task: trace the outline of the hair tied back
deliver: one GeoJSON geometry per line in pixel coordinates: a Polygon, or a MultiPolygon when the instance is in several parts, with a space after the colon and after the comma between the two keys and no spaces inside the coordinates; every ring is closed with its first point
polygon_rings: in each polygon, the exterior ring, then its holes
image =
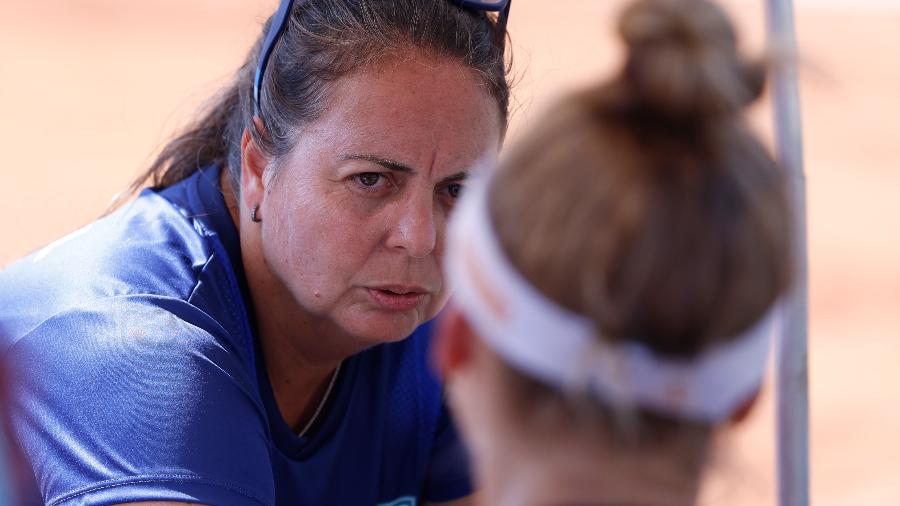
{"type": "Polygon", "coordinates": [[[707,0],[638,0],[630,5],[620,16],[618,29],[628,51],[622,77],[638,103],[662,116],[683,120],[704,120],[736,114],[759,97],[764,87],[766,70],[763,63],[746,61],[738,52],[735,32],[725,12],[717,5],[707,0]]]}

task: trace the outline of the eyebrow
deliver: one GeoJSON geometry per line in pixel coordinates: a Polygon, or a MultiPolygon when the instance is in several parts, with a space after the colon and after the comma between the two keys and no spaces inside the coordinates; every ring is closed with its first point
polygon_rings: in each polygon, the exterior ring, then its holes
{"type": "MultiPolygon", "coordinates": [[[[359,160],[371,162],[379,165],[389,170],[401,172],[413,175],[419,173],[414,168],[399,162],[389,159],[373,155],[361,155],[346,155],[343,160],[359,160]]],[[[443,184],[462,181],[466,179],[469,175],[469,171],[460,171],[442,179],[440,184],[443,184]]]]}
{"type": "Polygon", "coordinates": [[[452,183],[457,182],[464,181],[469,175],[469,171],[462,171],[451,175],[441,180],[440,184],[452,183]]]}
{"type": "Polygon", "coordinates": [[[359,160],[371,162],[379,165],[389,170],[407,173],[414,175],[418,172],[411,167],[396,161],[372,155],[349,155],[344,157],[344,160],[359,160]]]}

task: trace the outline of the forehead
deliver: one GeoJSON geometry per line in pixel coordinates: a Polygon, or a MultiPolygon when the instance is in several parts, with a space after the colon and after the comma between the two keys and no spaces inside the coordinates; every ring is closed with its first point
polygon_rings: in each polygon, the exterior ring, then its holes
{"type": "Polygon", "coordinates": [[[454,60],[412,52],[407,54],[385,58],[365,70],[345,76],[336,82],[323,115],[302,129],[299,137],[324,143],[332,149],[343,153],[376,155],[396,160],[420,169],[426,169],[425,165],[455,165],[468,163],[483,156],[484,152],[499,150],[501,118],[497,104],[473,70],[454,60]]]}

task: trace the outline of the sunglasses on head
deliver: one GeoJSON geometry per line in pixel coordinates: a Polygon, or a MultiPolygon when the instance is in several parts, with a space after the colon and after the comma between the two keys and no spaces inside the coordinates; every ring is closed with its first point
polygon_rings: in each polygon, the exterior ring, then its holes
{"type": "MultiPolygon", "coordinates": [[[[281,0],[279,7],[273,18],[268,32],[263,43],[258,64],[255,75],[253,92],[255,114],[259,116],[260,106],[260,92],[263,76],[275,44],[286,28],[294,2],[294,0],[281,0]]],[[[506,26],[512,0],[449,0],[453,3],[463,8],[479,11],[499,11],[496,26],[498,44],[502,50],[505,38],[506,26]]]]}

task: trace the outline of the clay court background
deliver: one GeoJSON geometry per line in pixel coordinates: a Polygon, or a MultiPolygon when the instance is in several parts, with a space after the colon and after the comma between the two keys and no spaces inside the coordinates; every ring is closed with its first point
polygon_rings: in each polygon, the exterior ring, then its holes
{"type": "MultiPolygon", "coordinates": [[[[810,297],[811,479],[813,503],[823,505],[900,505],[900,197],[900,1],[800,0],[797,11],[800,46],[804,56],[802,94],[809,193],[810,297]]],[[[167,137],[238,65],[267,14],[274,8],[274,0],[147,0],[139,2],[103,0],[0,1],[0,148],[0,267],[92,220],[148,162],[167,137]]],[[[519,84],[512,130],[513,140],[558,94],[615,67],[620,56],[609,29],[620,0],[516,0],[510,23],[519,84]]],[[[762,408],[728,439],[715,480],[706,490],[704,504],[753,505],[774,503],[775,487],[772,391],[769,385],[762,408]]],[[[763,34],[762,0],[729,0],[728,7],[739,21],[749,48],[760,48],[763,34]]],[[[765,104],[755,110],[755,121],[768,137],[769,118],[765,104]]]]}

